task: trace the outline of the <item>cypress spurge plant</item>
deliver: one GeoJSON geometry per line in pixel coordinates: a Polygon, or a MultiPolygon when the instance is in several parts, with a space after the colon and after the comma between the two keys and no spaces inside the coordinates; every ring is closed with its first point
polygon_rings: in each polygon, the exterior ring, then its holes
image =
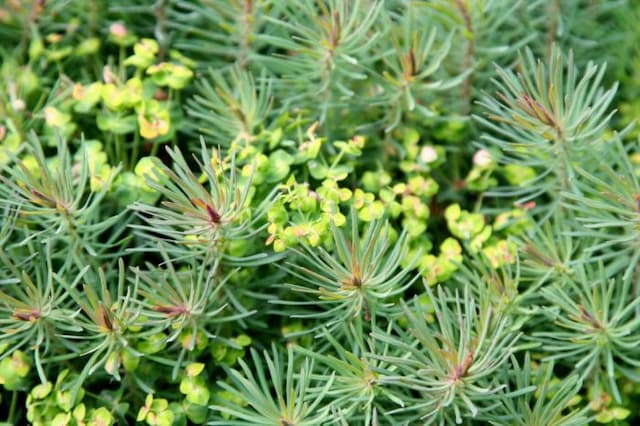
{"type": "Polygon", "coordinates": [[[546,358],[552,360],[561,360],[576,368],[580,379],[592,378],[596,390],[603,386],[620,402],[621,396],[616,379],[621,376],[639,379],[636,370],[640,364],[637,349],[640,345],[638,334],[640,323],[638,312],[640,300],[631,289],[631,278],[620,279],[608,278],[601,265],[595,272],[590,265],[580,265],[576,270],[574,276],[544,288],[541,294],[550,302],[563,301],[559,310],[546,309],[544,314],[556,324],[551,330],[537,332],[532,335],[543,344],[544,351],[550,353],[546,358]]]}
{"type": "Polygon", "coordinates": [[[176,2],[169,12],[171,16],[167,23],[169,27],[175,30],[179,37],[173,45],[190,57],[206,57],[207,61],[212,60],[226,64],[236,64],[242,68],[246,68],[254,61],[261,56],[262,49],[269,47],[268,35],[263,33],[266,17],[272,10],[270,0],[235,0],[229,1],[194,2],[186,1],[176,2]]]}
{"type": "Polygon", "coordinates": [[[241,370],[229,370],[230,383],[220,382],[219,385],[226,391],[212,407],[226,418],[212,422],[213,425],[248,425],[283,426],[302,425],[312,426],[326,424],[334,417],[323,401],[333,382],[332,376],[324,377],[322,381],[312,378],[313,361],[307,358],[302,361],[298,370],[293,348],[289,347],[286,360],[276,348],[272,347],[271,356],[267,350],[261,355],[255,350],[251,351],[252,366],[241,359],[239,363],[241,370]],[[308,396],[312,386],[320,386],[320,391],[310,400],[308,396]]]}
{"type": "MultiPolygon", "coordinates": [[[[0,359],[10,356],[17,351],[22,350],[32,354],[35,366],[41,381],[47,381],[43,365],[47,357],[55,355],[59,350],[58,346],[62,346],[78,354],[82,349],[73,341],[72,336],[82,331],[82,327],[76,322],[78,314],[73,308],[71,296],[66,290],[67,286],[60,281],[64,279],[54,273],[51,252],[51,243],[46,243],[43,251],[37,251],[29,244],[31,254],[26,260],[34,263],[33,268],[25,268],[24,264],[16,265],[5,251],[0,249],[0,260],[13,279],[4,278],[3,284],[17,288],[13,291],[0,291],[0,312],[2,312],[1,328],[5,347],[0,359]],[[45,262],[32,262],[38,256],[44,257],[45,262]]],[[[84,273],[79,273],[70,285],[75,288],[83,277],[84,273]]]]}
{"type": "MultiPolygon", "coordinates": [[[[343,419],[356,420],[365,424],[370,424],[380,418],[392,422],[394,416],[387,414],[386,402],[390,401],[397,407],[403,407],[405,396],[403,392],[381,381],[380,370],[394,371],[398,365],[374,357],[377,354],[383,357],[388,355],[390,351],[390,345],[381,343],[371,336],[365,335],[361,322],[349,326],[347,334],[353,343],[349,348],[343,346],[332,334],[328,329],[323,330],[320,337],[330,343],[331,350],[326,352],[315,351],[300,347],[296,347],[296,351],[312,358],[326,369],[320,369],[315,378],[324,381],[333,374],[334,381],[331,387],[327,392],[327,398],[331,400],[332,410],[343,419]]],[[[323,388],[314,389],[311,393],[324,392],[323,388]]],[[[386,331],[390,332],[391,324],[386,331]]]]}
{"type": "Polygon", "coordinates": [[[552,216],[550,221],[539,226],[528,235],[523,236],[520,241],[522,265],[521,269],[524,282],[529,282],[534,286],[549,282],[559,281],[572,273],[575,258],[580,257],[583,251],[591,245],[589,240],[578,241],[570,235],[571,226],[565,218],[559,212],[552,216]]]}
{"type": "Polygon", "coordinates": [[[276,88],[284,92],[290,102],[309,107],[317,108],[320,113],[319,120],[324,123],[335,109],[359,104],[360,100],[355,98],[355,87],[368,77],[362,67],[370,64],[372,59],[371,52],[373,44],[383,34],[380,30],[374,31],[377,20],[383,9],[382,2],[369,2],[362,0],[347,2],[336,0],[318,3],[312,0],[305,0],[295,3],[279,3],[272,6],[276,15],[265,18],[278,30],[278,37],[270,38],[271,45],[294,53],[294,55],[283,57],[279,55],[262,59],[267,68],[280,77],[280,83],[276,88]]]}
{"type": "Polygon", "coordinates": [[[515,392],[525,392],[515,397],[507,399],[501,413],[490,423],[498,425],[507,422],[512,424],[533,426],[542,424],[549,425],[577,426],[587,424],[589,420],[587,407],[576,407],[575,401],[580,399],[579,393],[582,383],[576,374],[572,375],[561,381],[553,381],[554,363],[550,362],[538,365],[527,355],[522,364],[516,359],[512,359],[513,369],[504,369],[504,380],[512,383],[512,387],[515,392]],[[530,391],[535,388],[535,392],[530,391]]]}
{"type": "Polygon", "coordinates": [[[160,206],[136,203],[132,207],[147,224],[135,226],[148,238],[157,239],[171,243],[178,252],[200,256],[211,261],[212,257],[225,253],[226,242],[249,239],[261,231],[265,226],[258,223],[276,196],[275,189],[255,206],[250,205],[252,193],[252,174],[247,178],[240,177],[235,161],[235,156],[231,155],[228,165],[217,150],[209,151],[202,142],[200,159],[193,157],[199,171],[193,172],[179,149],[166,148],[173,162],[173,168],[169,168],[156,158],[152,158],[153,168],[146,178],[147,185],[164,196],[160,206]]]}
{"type": "Polygon", "coordinates": [[[70,259],[75,260],[78,265],[82,266],[91,258],[103,258],[111,256],[107,251],[118,245],[126,224],[123,213],[114,212],[111,216],[105,215],[110,209],[102,202],[117,171],[111,173],[105,185],[95,191],[90,191],[92,176],[91,171],[92,167],[87,153],[80,157],[80,161],[74,162],[69,151],[69,143],[60,137],[56,139],[56,161],[49,161],[37,136],[31,135],[29,144],[24,146],[27,152],[23,159],[16,159],[16,167],[2,166],[3,174],[0,179],[4,183],[0,186],[1,202],[5,207],[20,211],[21,221],[31,228],[30,238],[50,239],[73,248],[70,253],[70,259]]]}
{"type": "Polygon", "coordinates": [[[458,85],[449,89],[456,95],[447,97],[449,101],[455,103],[463,118],[472,108],[479,82],[486,82],[495,76],[490,70],[492,63],[508,64],[522,47],[536,39],[536,32],[527,29],[540,21],[540,15],[523,17],[523,9],[535,7],[540,1],[525,2],[520,0],[508,1],[492,1],[473,2],[462,0],[436,0],[415,2],[408,7],[410,14],[417,17],[417,21],[434,28],[438,28],[439,37],[443,38],[447,34],[447,43],[453,46],[451,53],[447,56],[444,68],[448,70],[454,69],[460,76],[458,85]],[[419,19],[426,15],[428,19],[419,19]]]}
{"type": "Polygon", "coordinates": [[[215,0],[43,2],[14,0],[0,4],[0,381],[0,420],[12,424],[275,425],[483,424],[562,425],[637,421],[639,304],[636,289],[638,268],[639,158],[631,127],[619,130],[612,111],[619,99],[627,101],[623,123],[635,120],[633,54],[621,41],[637,39],[635,1],[385,0],[215,0]],[[615,78],[625,82],[617,96],[615,78]]]}
{"type": "Polygon", "coordinates": [[[584,238],[595,238],[597,242],[589,246],[586,251],[598,259],[624,259],[628,261],[626,275],[633,273],[640,259],[640,250],[638,250],[638,232],[640,205],[640,182],[636,171],[627,154],[627,150],[617,134],[612,141],[607,142],[610,158],[598,163],[598,168],[592,172],[579,166],[576,170],[581,178],[578,184],[578,191],[566,193],[564,206],[574,211],[580,226],[575,235],[584,238]]]}
{"type": "Polygon", "coordinates": [[[406,316],[407,327],[396,325],[393,335],[375,330],[373,336],[393,348],[390,355],[377,356],[390,365],[396,366],[395,371],[381,371],[381,381],[416,392],[416,397],[407,397],[404,407],[393,410],[397,412],[409,412],[409,419],[429,423],[461,423],[463,419],[472,419],[484,412],[495,410],[505,384],[493,384],[492,375],[505,365],[513,352],[518,336],[509,329],[510,321],[509,317],[494,314],[489,306],[477,305],[467,288],[463,294],[451,293],[439,288],[436,296],[427,286],[427,293],[433,304],[434,325],[430,324],[425,317],[428,312],[425,306],[415,299],[412,307],[403,302],[403,310],[406,316]]]}
{"type": "Polygon", "coordinates": [[[89,271],[82,286],[64,286],[82,312],[74,319],[83,333],[70,337],[80,341],[80,354],[59,355],[52,360],[61,360],[80,356],[89,356],[72,389],[71,400],[75,400],[79,390],[86,378],[95,373],[98,368],[102,368],[117,380],[120,380],[120,367],[123,352],[127,352],[129,356],[140,356],[139,352],[132,348],[133,339],[137,332],[134,326],[139,314],[139,310],[132,303],[136,289],[125,285],[125,272],[124,265],[121,260],[118,265],[117,275],[110,274],[108,283],[106,273],[101,269],[94,271],[89,271]]]}
{"type": "MultiPolygon", "coordinates": [[[[436,49],[436,38],[438,33],[435,28],[427,29],[420,26],[418,15],[414,9],[409,8],[403,17],[403,25],[399,28],[403,34],[389,34],[393,41],[394,48],[392,52],[384,52],[380,54],[385,64],[385,70],[380,77],[385,88],[384,92],[378,102],[386,111],[383,120],[386,126],[384,131],[389,132],[398,126],[402,119],[403,113],[418,112],[421,116],[430,117],[435,116],[435,112],[430,110],[428,106],[416,101],[416,99],[426,99],[435,92],[448,90],[460,84],[467,73],[463,73],[455,78],[441,79],[437,74],[441,69],[443,62],[449,53],[451,46],[451,37],[446,40],[443,45],[436,49]]],[[[382,46],[387,47],[385,42],[382,46]]]]}
{"type": "Polygon", "coordinates": [[[188,101],[188,112],[191,117],[198,118],[199,127],[193,130],[195,134],[208,136],[215,143],[225,146],[235,143],[240,144],[250,143],[259,135],[260,131],[269,115],[273,100],[270,82],[265,73],[259,76],[258,81],[249,73],[238,67],[234,67],[223,71],[216,71],[210,70],[201,78],[195,82],[198,94],[188,101]]]}
{"type": "Polygon", "coordinates": [[[162,351],[153,350],[161,360],[173,366],[172,374],[175,379],[179,369],[188,353],[206,346],[207,342],[217,338],[222,324],[232,322],[246,317],[255,312],[244,309],[237,302],[231,307],[226,296],[226,287],[233,269],[225,277],[221,273],[219,258],[212,265],[192,257],[177,270],[164,247],[160,246],[159,250],[164,260],[161,267],[156,267],[148,262],[144,271],[138,268],[134,270],[136,286],[139,296],[136,301],[140,315],[146,320],[140,324],[152,331],[154,336],[161,337],[157,344],[162,346],[162,351]],[[166,354],[170,351],[178,354],[175,362],[166,354]],[[231,310],[239,305],[242,310],[238,312],[231,310]],[[164,348],[169,344],[174,344],[175,348],[171,346],[164,348]]]}
{"type": "Polygon", "coordinates": [[[389,224],[381,221],[372,221],[361,236],[358,225],[357,216],[352,209],[348,229],[340,229],[331,221],[332,240],[335,248],[335,253],[331,253],[319,247],[315,248],[307,246],[301,251],[302,261],[289,266],[291,275],[299,279],[302,283],[287,285],[293,290],[315,296],[312,301],[282,302],[287,304],[312,306],[312,308],[325,307],[324,311],[295,315],[302,317],[326,318],[325,326],[331,329],[361,317],[367,322],[379,315],[391,315],[394,311],[393,298],[403,292],[417,279],[417,275],[409,275],[413,266],[401,267],[400,263],[407,254],[406,240],[408,235],[404,231],[392,245],[389,224]]]}
{"type": "Polygon", "coordinates": [[[500,78],[495,96],[484,98],[481,104],[486,108],[489,121],[483,118],[477,119],[493,133],[482,135],[485,142],[499,148],[504,157],[502,161],[516,168],[528,167],[534,171],[535,175],[521,183],[519,187],[496,192],[519,197],[517,202],[525,203],[545,195],[556,201],[550,206],[557,206],[559,192],[570,190],[575,180],[574,164],[579,161],[586,162],[590,159],[585,153],[601,148],[598,143],[613,113],[607,111],[616,91],[616,85],[605,91],[600,87],[606,67],[590,63],[580,75],[574,64],[571,51],[566,59],[558,48],[554,47],[547,65],[536,59],[531,51],[526,50],[519,60],[519,72],[498,68],[497,72],[500,78]]]}

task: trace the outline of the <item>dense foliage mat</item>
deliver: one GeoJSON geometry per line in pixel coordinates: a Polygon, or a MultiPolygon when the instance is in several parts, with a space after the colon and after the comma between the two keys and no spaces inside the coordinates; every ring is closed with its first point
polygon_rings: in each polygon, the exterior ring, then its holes
{"type": "Polygon", "coordinates": [[[5,424],[72,425],[148,424],[153,425],[412,425],[419,424],[582,425],[592,423],[633,424],[640,418],[640,152],[634,120],[640,115],[639,3],[629,0],[9,0],[0,4],[0,419],[5,424]]]}

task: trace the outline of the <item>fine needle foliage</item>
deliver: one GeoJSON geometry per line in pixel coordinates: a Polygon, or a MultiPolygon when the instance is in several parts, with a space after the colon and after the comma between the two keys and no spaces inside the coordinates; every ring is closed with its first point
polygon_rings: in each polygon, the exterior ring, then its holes
{"type": "MultiPolygon", "coordinates": [[[[73,343],[69,339],[65,339],[64,335],[72,335],[83,330],[73,321],[79,313],[73,311],[69,294],[52,269],[51,244],[46,244],[43,252],[37,252],[29,245],[32,255],[25,260],[32,260],[37,256],[43,256],[46,262],[36,263],[32,271],[28,272],[30,268],[23,269],[13,263],[5,251],[0,251],[0,258],[7,271],[12,271],[15,278],[3,277],[4,285],[18,285],[18,291],[7,293],[0,290],[0,300],[2,300],[2,334],[9,350],[4,351],[2,358],[33,346],[35,366],[42,381],[46,380],[42,360],[56,351],[56,343],[69,347],[73,343]]],[[[82,279],[81,273],[77,279],[82,279]]]]}
{"type": "MultiPolygon", "coordinates": [[[[437,301],[433,308],[435,326],[430,325],[425,316],[424,307],[414,302],[417,306],[412,310],[404,303],[403,307],[408,321],[408,329],[396,328],[397,335],[390,335],[376,331],[373,336],[395,348],[403,357],[383,356],[379,358],[393,365],[399,365],[395,372],[383,372],[382,382],[409,388],[417,393],[417,397],[405,402],[405,406],[396,411],[418,411],[411,418],[429,423],[461,423],[463,418],[474,418],[484,411],[496,410],[496,394],[500,393],[504,385],[491,384],[491,375],[507,362],[518,336],[508,332],[508,318],[494,317],[491,311],[476,305],[467,291],[463,295],[449,294],[440,289],[437,301]]],[[[432,292],[428,290],[431,299],[436,300],[432,292]]]]}
{"type": "Polygon", "coordinates": [[[389,225],[376,221],[371,222],[361,238],[356,217],[352,211],[349,229],[341,230],[332,221],[331,225],[333,242],[336,250],[334,256],[321,248],[305,247],[300,253],[304,259],[290,266],[290,273],[304,282],[305,286],[293,284],[289,286],[292,290],[313,295],[314,300],[286,303],[325,308],[324,312],[317,312],[295,315],[302,317],[326,318],[324,325],[331,329],[360,317],[367,323],[377,316],[391,316],[395,310],[391,298],[405,291],[415,279],[407,279],[413,265],[400,269],[400,262],[406,255],[406,241],[407,235],[404,231],[397,239],[394,244],[390,246],[389,225]]]}
{"type": "Polygon", "coordinates": [[[516,73],[510,70],[498,70],[499,81],[495,98],[486,98],[483,103],[493,124],[481,118],[482,123],[493,129],[499,136],[485,136],[485,140],[500,147],[506,161],[534,168],[537,172],[535,178],[522,183],[523,188],[514,188],[506,193],[520,197],[517,201],[525,203],[544,194],[557,199],[559,192],[569,190],[575,179],[573,163],[589,161],[586,153],[598,149],[598,142],[612,114],[607,109],[615,94],[616,86],[604,92],[600,86],[606,67],[589,63],[580,77],[573,63],[573,56],[570,52],[566,64],[560,51],[554,46],[547,66],[535,59],[531,51],[526,51],[519,61],[523,71],[516,73]]]}
{"type": "Polygon", "coordinates": [[[0,425],[103,426],[141,424],[157,426],[218,425],[320,426],[443,425],[635,425],[640,419],[640,132],[635,124],[640,114],[640,3],[630,0],[119,0],[55,1],[12,0],[0,3],[0,425]]]}
{"type": "Polygon", "coordinates": [[[312,378],[313,362],[307,358],[303,360],[297,373],[293,347],[287,350],[287,361],[273,346],[271,356],[266,350],[261,357],[257,351],[251,350],[251,356],[255,372],[242,360],[238,361],[242,371],[234,370],[228,372],[233,386],[222,382],[221,387],[227,392],[218,405],[212,405],[213,410],[218,410],[226,417],[232,416],[238,420],[221,420],[210,424],[217,425],[320,425],[330,421],[331,413],[322,402],[333,380],[322,380],[322,388],[313,399],[308,399],[309,391],[314,384],[320,383],[312,378]]]}
{"type": "MultiPolygon", "coordinates": [[[[163,343],[175,345],[179,350],[179,360],[183,359],[188,351],[192,351],[204,340],[215,339],[221,324],[251,315],[252,312],[245,310],[230,315],[223,288],[230,277],[220,277],[218,264],[209,265],[205,263],[190,262],[177,272],[164,247],[158,247],[164,259],[163,268],[157,268],[148,262],[145,270],[137,269],[134,271],[139,294],[145,299],[139,301],[141,314],[154,333],[164,333],[163,343]]],[[[181,362],[174,363],[173,376],[175,377],[181,362]]]]}
{"type": "Polygon", "coordinates": [[[370,424],[379,418],[383,418],[387,421],[392,421],[393,417],[387,413],[385,406],[381,403],[383,399],[388,399],[398,406],[404,406],[403,395],[398,389],[392,388],[381,381],[379,371],[383,369],[394,371],[396,367],[393,363],[375,358],[376,353],[385,357],[390,351],[390,344],[382,344],[370,335],[367,339],[358,327],[352,326],[350,330],[350,336],[354,342],[352,348],[345,348],[327,329],[323,330],[322,337],[330,343],[335,354],[331,353],[326,355],[314,353],[304,348],[296,349],[301,353],[311,356],[326,367],[326,371],[322,371],[316,376],[320,381],[332,374],[335,382],[327,392],[327,397],[331,399],[332,410],[343,419],[357,420],[366,424],[370,424]]]}
{"type": "Polygon", "coordinates": [[[199,127],[193,130],[195,134],[208,136],[214,143],[224,146],[236,143],[249,143],[255,139],[269,114],[272,102],[271,88],[265,73],[259,76],[259,83],[255,81],[253,75],[236,66],[224,72],[210,69],[196,84],[198,94],[188,101],[187,111],[190,116],[198,119],[199,127]]]}
{"type": "Polygon", "coordinates": [[[598,238],[598,243],[586,249],[598,258],[614,256],[619,258],[623,256],[629,259],[627,274],[633,273],[635,266],[640,259],[640,252],[637,246],[638,216],[639,208],[640,182],[632,164],[626,154],[626,150],[618,135],[609,143],[612,156],[611,162],[603,162],[599,164],[600,174],[595,175],[581,168],[576,169],[583,179],[579,184],[580,192],[567,194],[566,207],[575,210],[577,219],[585,229],[582,235],[598,238]],[[592,211],[596,213],[588,217],[581,213],[585,211],[592,211]]]}
{"type": "Polygon", "coordinates": [[[269,206],[273,197],[268,195],[257,208],[250,208],[251,174],[241,183],[233,156],[226,165],[221,162],[220,155],[213,150],[213,155],[208,155],[208,151],[203,142],[200,159],[194,159],[201,174],[197,175],[191,169],[180,151],[168,149],[168,153],[173,161],[173,170],[155,159],[153,163],[152,176],[146,175],[146,184],[161,194],[162,198],[161,206],[135,203],[132,207],[148,225],[135,226],[146,234],[152,234],[146,238],[166,241],[178,246],[189,246],[187,253],[198,254],[208,261],[218,255],[225,253],[225,242],[250,238],[262,229],[256,224],[269,206]]]}
{"type": "Polygon", "coordinates": [[[552,382],[554,366],[553,361],[538,367],[535,373],[532,368],[533,363],[528,355],[521,366],[517,360],[513,359],[513,370],[505,369],[506,379],[514,383],[513,388],[519,392],[528,389],[535,388],[537,392],[527,392],[513,399],[509,399],[506,405],[504,414],[491,422],[496,425],[508,421],[515,425],[537,425],[542,424],[549,425],[578,426],[588,422],[587,407],[570,409],[576,399],[581,383],[577,375],[573,375],[561,382],[552,382]]]}
{"type": "Polygon", "coordinates": [[[31,220],[36,226],[37,231],[31,232],[31,238],[43,237],[59,240],[60,244],[71,246],[70,256],[76,256],[79,265],[83,263],[85,254],[93,258],[110,255],[107,251],[124,229],[121,224],[123,215],[116,214],[108,218],[101,218],[99,208],[101,201],[106,194],[106,187],[117,171],[109,177],[102,188],[87,195],[86,188],[93,184],[90,170],[91,166],[87,157],[81,153],[78,161],[74,162],[70,154],[67,142],[61,138],[56,138],[57,153],[54,161],[48,161],[38,138],[32,134],[30,144],[26,146],[29,151],[31,163],[26,163],[22,160],[16,160],[16,167],[4,169],[7,175],[0,177],[3,183],[0,190],[5,208],[20,210],[23,220],[31,220]],[[109,234],[105,243],[100,240],[99,236],[108,230],[109,234]]]}
{"type": "Polygon", "coordinates": [[[627,278],[623,281],[607,278],[601,265],[597,273],[588,271],[582,266],[575,271],[575,276],[559,285],[548,286],[541,292],[548,301],[563,301],[559,310],[548,308],[544,314],[555,322],[553,331],[540,331],[535,334],[550,354],[547,359],[553,360],[561,359],[570,365],[574,365],[581,380],[592,375],[595,382],[605,381],[604,385],[618,401],[621,397],[615,378],[621,374],[627,377],[636,376],[635,370],[640,364],[637,352],[640,341],[637,336],[640,319],[637,315],[640,298],[636,297],[631,290],[631,280],[627,278]],[[592,282],[590,277],[599,277],[598,281],[592,282]]]}

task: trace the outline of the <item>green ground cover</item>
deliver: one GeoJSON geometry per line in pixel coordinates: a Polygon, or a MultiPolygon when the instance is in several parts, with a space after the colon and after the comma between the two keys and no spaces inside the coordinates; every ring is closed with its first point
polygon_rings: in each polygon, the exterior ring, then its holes
{"type": "Polygon", "coordinates": [[[534,425],[634,424],[640,417],[640,152],[635,121],[640,115],[639,3],[631,0],[100,0],[7,0],[0,3],[0,420],[3,424],[68,425],[381,425],[451,424],[534,425]]]}

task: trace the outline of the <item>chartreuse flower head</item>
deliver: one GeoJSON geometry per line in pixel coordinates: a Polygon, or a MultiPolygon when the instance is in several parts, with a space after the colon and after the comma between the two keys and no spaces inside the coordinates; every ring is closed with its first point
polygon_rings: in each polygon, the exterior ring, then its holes
{"type": "Polygon", "coordinates": [[[469,240],[481,232],[485,225],[483,215],[476,213],[472,213],[462,210],[458,204],[452,204],[445,210],[445,217],[449,228],[453,235],[463,240],[469,240]]]}
{"type": "Polygon", "coordinates": [[[158,184],[162,184],[167,183],[168,177],[157,164],[160,164],[157,158],[153,157],[141,157],[138,161],[134,169],[134,173],[140,180],[140,187],[146,191],[158,193],[154,189],[147,184],[147,178],[158,184]]]}
{"type": "Polygon", "coordinates": [[[97,103],[103,98],[103,84],[100,82],[95,82],[85,86],[79,83],[76,83],[73,88],[72,94],[73,98],[76,102],[73,107],[75,112],[82,113],[87,113],[92,110],[97,103]]]}
{"type": "Polygon", "coordinates": [[[27,420],[35,426],[58,425],[83,425],[94,426],[101,425],[110,426],[117,423],[113,411],[109,408],[96,404],[94,398],[85,398],[86,392],[81,388],[76,398],[71,398],[71,394],[66,388],[69,382],[73,380],[70,370],[66,369],[59,373],[55,382],[46,381],[33,387],[26,400],[27,412],[27,420]]]}
{"type": "Polygon", "coordinates": [[[187,365],[185,371],[187,375],[181,379],[180,386],[180,392],[185,395],[185,410],[190,420],[197,424],[202,424],[206,419],[209,411],[208,404],[210,397],[210,392],[204,377],[207,374],[202,374],[204,369],[205,365],[201,363],[192,363],[187,365]]]}
{"type": "Polygon", "coordinates": [[[71,123],[71,118],[70,114],[64,112],[53,106],[46,106],[43,111],[45,122],[48,126],[55,129],[62,130],[71,123]]]}
{"type": "Polygon", "coordinates": [[[140,422],[145,421],[148,426],[170,426],[174,425],[175,413],[170,409],[168,400],[161,398],[155,398],[153,394],[148,394],[145,400],[145,404],[139,410],[136,421],[140,422]]]}
{"type": "Polygon", "coordinates": [[[159,64],[150,66],[146,71],[146,74],[150,75],[153,82],[159,86],[167,86],[173,89],[182,89],[188,84],[193,76],[193,72],[188,68],[183,65],[165,62],[159,64]]]}
{"type": "Polygon", "coordinates": [[[31,363],[29,357],[23,352],[19,350],[15,350],[9,356],[5,356],[9,354],[1,354],[2,357],[0,361],[0,384],[7,390],[14,391],[19,389],[24,386],[24,379],[28,374],[31,368],[31,363]]]}
{"type": "MultiPolygon", "coordinates": [[[[107,83],[101,85],[101,94],[104,105],[111,111],[122,112],[130,108],[137,106],[142,102],[143,94],[143,84],[139,77],[134,77],[123,83],[107,83]]],[[[89,97],[94,94],[90,91],[82,94],[80,102],[94,100],[89,97]]],[[[92,85],[86,90],[97,90],[92,85]]]]}
{"type": "Polygon", "coordinates": [[[20,148],[21,142],[19,134],[11,133],[6,136],[6,128],[0,126],[0,131],[2,137],[0,139],[0,166],[10,162],[11,156],[15,156],[18,152],[20,148]]]}
{"type": "Polygon", "coordinates": [[[453,238],[447,238],[440,246],[440,252],[437,256],[430,254],[422,256],[419,260],[418,264],[426,283],[433,286],[437,283],[446,281],[452,276],[454,272],[458,270],[459,265],[462,261],[462,248],[457,240],[453,238]]]}
{"type": "Polygon", "coordinates": [[[171,122],[170,113],[167,105],[161,102],[152,99],[144,102],[136,108],[139,131],[140,135],[146,139],[154,139],[168,134],[171,127],[171,122]]]}
{"type": "Polygon", "coordinates": [[[154,39],[145,38],[134,44],[134,54],[126,59],[124,63],[126,65],[132,65],[138,68],[146,69],[148,67],[153,64],[159,49],[158,43],[154,39]]]}
{"type": "Polygon", "coordinates": [[[107,155],[103,150],[103,146],[101,142],[97,141],[84,141],[84,142],[74,156],[74,160],[78,166],[81,166],[83,160],[86,155],[88,163],[89,171],[91,175],[90,182],[90,187],[93,192],[98,192],[104,189],[111,190],[110,186],[104,187],[107,185],[111,185],[113,181],[113,176],[116,174],[117,170],[108,164],[107,155]]]}

